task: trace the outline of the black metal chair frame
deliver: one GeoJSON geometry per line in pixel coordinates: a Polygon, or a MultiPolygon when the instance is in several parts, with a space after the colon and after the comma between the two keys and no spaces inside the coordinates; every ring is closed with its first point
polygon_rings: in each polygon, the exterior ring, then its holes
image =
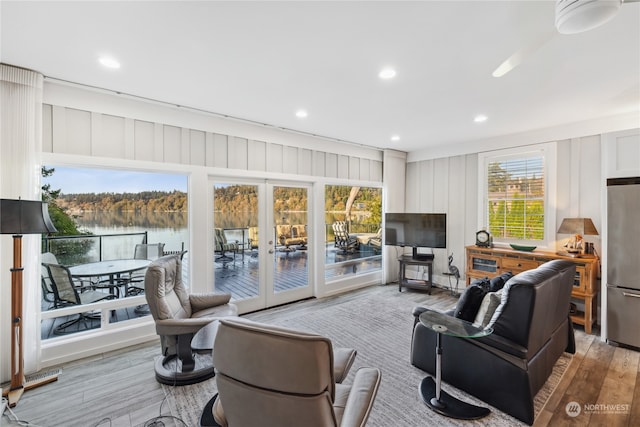
{"type": "MultiPolygon", "coordinates": [[[[54,294],[54,306],[58,308],[66,306],[79,305],[87,304],[104,300],[116,299],[116,295],[108,294],[91,289],[80,289],[74,286],[74,281],[68,267],[56,264],[49,264],[43,263],[47,270],[50,280],[50,284],[54,294]]],[[[91,315],[83,312],[78,314],[75,318],[66,321],[56,327],[53,331],[54,334],[59,335],[67,333],[66,329],[81,322],[87,327],[86,321],[93,319],[91,315]]]]}

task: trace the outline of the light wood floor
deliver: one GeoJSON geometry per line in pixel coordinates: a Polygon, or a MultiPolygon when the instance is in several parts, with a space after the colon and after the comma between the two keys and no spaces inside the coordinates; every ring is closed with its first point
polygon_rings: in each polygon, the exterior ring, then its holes
{"type": "MultiPolygon", "coordinates": [[[[156,341],[70,363],[64,365],[58,381],[26,392],[13,411],[22,420],[30,422],[34,425],[50,427],[65,426],[101,427],[184,426],[181,422],[163,418],[163,424],[152,424],[152,420],[160,414],[170,415],[162,388],[155,380],[153,370],[153,358],[159,354],[160,347],[156,341]]],[[[534,426],[640,426],[640,353],[628,349],[611,346],[601,341],[596,327],[593,335],[585,334],[579,325],[576,329],[578,349],[570,366],[540,416],[536,420],[534,426]],[[574,418],[567,416],[566,407],[575,401],[582,414],[574,418]]],[[[295,310],[315,310],[345,299],[355,299],[370,293],[406,298],[417,304],[443,310],[449,308],[457,301],[448,291],[435,289],[432,296],[418,291],[404,290],[400,295],[396,285],[372,287],[320,300],[310,300],[251,314],[251,319],[264,321],[295,310]]],[[[0,424],[4,426],[14,425],[5,412],[0,424]]],[[[424,420],[416,420],[415,426],[428,425],[424,420]]]]}

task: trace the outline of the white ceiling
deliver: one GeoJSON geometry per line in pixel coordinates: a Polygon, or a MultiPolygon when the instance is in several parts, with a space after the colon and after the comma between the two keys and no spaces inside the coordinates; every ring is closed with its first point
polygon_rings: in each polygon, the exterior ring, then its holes
{"type": "Polygon", "coordinates": [[[0,3],[1,33],[0,62],[40,71],[47,77],[89,85],[299,131],[376,147],[415,151],[431,147],[483,139],[627,113],[640,113],[640,3],[623,4],[618,16],[601,27],[577,35],[560,35],[554,31],[554,1],[535,1],[309,2],[179,1],[108,2],[4,1],[0,3]],[[501,78],[491,77],[495,68],[520,49],[536,46],[540,48],[527,54],[521,64],[501,78]],[[123,64],[119,70],[107,70],[96,62],[101,54],[110,54],[123,64]],[[396,68],[398,76],[386,82],[378,78],[378,72],[387,65],[396,68]],[[481,113],[490,117],[484,124],[473,123],[474,116],[481,113]],[[308,118],[300,119],[293,114],[302,107],[308,111],[308,118]],[[389,141],[392,134],[400,135],[400,142],[389,141]]]}

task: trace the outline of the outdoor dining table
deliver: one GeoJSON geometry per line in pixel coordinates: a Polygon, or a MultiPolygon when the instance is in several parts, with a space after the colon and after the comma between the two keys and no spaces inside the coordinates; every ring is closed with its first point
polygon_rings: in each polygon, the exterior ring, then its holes
{"type": "MultiPolygon", "coordinates": [[[[94,262],[76,265],[69,268],[72,277],[80,278],[97,277],[108,277],[111,284],[115,284],[117,280],[121,275],[130,273],[147,268],[152,261],[145,259],[118,259],[112,260],[94,262]]],[[[124,282],[125,288],[127,287],[127,282],[124,282]]],[[[127,295],[126,288],[124,295],[127,295]]]]}

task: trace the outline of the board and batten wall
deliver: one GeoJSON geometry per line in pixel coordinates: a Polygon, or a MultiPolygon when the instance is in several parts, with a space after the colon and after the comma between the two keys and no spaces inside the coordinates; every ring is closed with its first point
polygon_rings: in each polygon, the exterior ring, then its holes
{"type": "MultiPolygon", "coordinates": [[[[122,159],[242,170],[365,181],[382,182],[382,160],[353,156],[262,141],[197,129],[192,129],[148,121],[53,105],[45,104],[43,108],[43,152],[122,159]]],[[[319,139],[317,145],[323,145],[319,139]]]]}
{"type": "MultiPolygon", "coordinates": [[[[452,254],[454,258],[453,264],[459,268],[460,272],[464,274],[464,247],[469,241],[469,236],[475,237],[475,224],[477,220],[477,154],[468,154],[449,157],[412,162],[407,163],[406,196],[406,212],[447,213],[447,249],[432,249],[435,255],[433,267],[434,281],[443,286],[449,286],[449,278],[441,274],[448,271],[448,256],[452,254]]],[[[464,275],[459,282],[459,290],[464,289],[464,275]]],[[[455,278],[451,283],[455,286],[455,278]]]]}
{"type": "MultiPolygon", "coordinates": [[[[441,284],[448,285],[449,278],[441,274],[448,271],[448,256],[453,254],[454,262],[462,274],[460,289],[464,289],[464,272],[466,267],[465,246],[475,244],[475,232],[482,227],[478,222],[478,153],[474,153],[441,158],[410,162],[407,166],[406,201],[407,212],[442,212],[447,213],[448,226],[447,249],[435,249],[434,274],[441,284]]],[[[556,224],[560,224],[564,217],[591,217],[598,230],[601,230],[600,188],[601,182],[600,148],[601,135],[594,135],[564,140],[556,142],[557,164],[556,200],[550,202],[556,205],[556,224]]],[[[600,240],[595,238],[596,248],[600,251],[600,240]]]]}

